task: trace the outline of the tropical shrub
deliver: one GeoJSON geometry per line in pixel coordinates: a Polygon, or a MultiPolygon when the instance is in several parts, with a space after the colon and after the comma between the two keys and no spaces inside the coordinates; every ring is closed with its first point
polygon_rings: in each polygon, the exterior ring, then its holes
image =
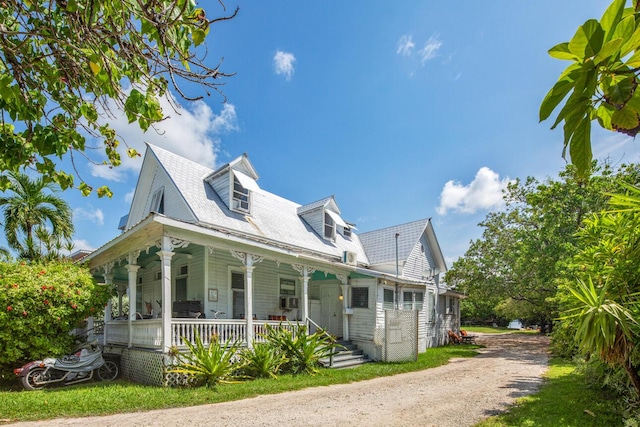
{"type": "Polygon", "coordinates": [[[240,347],[241,341],[237,340],[233,341],[229,339],[225,343],[221,343],[217,335],[212,336],[208,346],[204,345],[197,330],[193,344],[183,336],[183,340],[189,348],[189,351],[177,353],[178,363],[176,367],[168,370],[169,372],[187,375],[190,385],[199,386],[214,387],[221,383],[231,383],[236,382],[237,372],[243,369],[245,363],[235,355],[240,347]]]}
{"type": "Polygon", "coordinates": [[[240,352],[240,356],[246,363],[242,371],[245,376],[252,378],[272,378],[276,379],[281,368],[288,360],[285,354],[282,353],[279,348],[270,343],[254,343],[253,347],[244,349],[240,352]]]}
{"type": "Polygon", "coordinates": [[[281,371],[283,372],[296,374],[305,373],[313,375],[319,371],[320,365],[320,359],[330,356],[334,349],[340,346],[335,341],[335,340],[327,335],[323,330],[319,330],[312,334],[309,334],[306,326],[301,326],[294,331],[286,328],[275,328],[267,324],[265,336],[270,344],[274,346],[285,356],[287,361],[283,365],[281,371]]]}
{"type": "Polygon", "coordinates": [[[91,315],[102,312],[110,295],[108,287],[97,285],[86,267],[76,265],[68,261],[43,263],[0,263],[0,350],[0,373],[10,372],[14,368],[27,361],[65,354],[73,349],[75,337],[69,334],[78,324],[91,315]]]}

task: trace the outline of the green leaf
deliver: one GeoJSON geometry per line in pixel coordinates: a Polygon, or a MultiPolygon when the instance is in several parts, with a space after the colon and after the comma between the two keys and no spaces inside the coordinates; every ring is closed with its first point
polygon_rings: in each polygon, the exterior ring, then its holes
{"type": "Polygon", "coordinates": [[[557,45],[548,50],[548,53],[551,57],[562,60],[579,60],[580,58],[574,54],[569,50],[569,42],[565,42],[557,45]]]}
{"type": "Polygon", "coordinates": [[[83,196],[89,196],[93,190],[91,186],[84,182],[82,182],[79,186],[79,190],[80,190],[83,196]]]}
{"type": "Polygon", "coordinates": [[[613,35],[613,31],[621,20],[624,11],[626,0],[614,0],[602,16],[600,21],[602,29],[605,33],[605,40],[607,41],[611,40],[613,35]]]}
{"type": "Polygon", "coordinates": [[[617,110],[610,105],[606,103],[601,103],[596,111],[596,116],[601,126],[606,129],[613,130],[611,122],[611,117],[613,113],[617,110]]]}
{"type": "Polygon", "coordinates": [[[554,86],[547,94],[541,104],[539,114],[540,121],[546,120],[558,105],[574,87],[575,82],[568,79],[558,80],[554,86]]]}
{"type": "Polygon", "coordinates": [[[606,61],[610,59],[616,60],[619,57],[620,49],[623,43],[623,38],[616,38],[606,43],[599,52],[594,59],[594,64],[599,64],[606,61]]]}
{"type": "Polygon", "coordinates": [[[638,50],[629,58],[623,64],[631,68],[636,68],[640,67],[640,50],[638,50]]]}
{"type": "Polygon", "coordinates": [[[640,120],[638,116],[638,111],[628,106],[616,111],[612,114],[611,119],[611,124],[613,128],[617,130],[622,129],[627,130],[634,129],[640,125],[640,120]]]}
{"type": "MultiPolygon", "coordinates": [[[[622,45],[620,56],[624,57],[630,53],[636,51],[640,46],[640,27],[634,27],[635,29],[632,35],[627,42],[622,45]]],[[[635,25],[635,20],[634,23],[635,25]]]]}
{"type": "Polygon", "coordinates": [[[576,55],[580,59],[585,60],[592,57],[598,53],[602,46],[604,38],[604,32],[598,21],[591,18],[579,27],[574,36],[569,42],[568,47],[569,51],[576,55]]]}
{"type": "Polygon", "coordinates": [[[205,31],[200,29],[194,29],[192,33],[192,37],[194,45],[198,46],[204,42],[206,35],[205,31]]]}
{"type": "Polygon", "coordinates": [[[91,70],[94,76],[96,76],[100,73],[101,69],[100,65],[92,61],[90,61],[89,64],[91,70]]]}
{"type": "Polygon", "coordinates": [[[604,96],[607,102],[613,105],[624,105],[632,96],[637,86],[637,83],[634,76],[615,76],[614,79],[613,84],[604,90],[604,96]]]}
{"type": "Polygon", "coordinates": [[[579,123],[573,133],[570,143],[570,151],[571,161],[577,168],[578,175],[584,177],[588,176],[591,170],[592,159],[591,142],[590,138],[591,130],[591,122],[589,118],[585,116],[579,123]]]}
{"type": "Polygon", "coordinates": [[[99,198],[105,197],[112,198],[113,194],[109,187],[105,186],[100,186],[96,191],[97,194],[99,198]]]}

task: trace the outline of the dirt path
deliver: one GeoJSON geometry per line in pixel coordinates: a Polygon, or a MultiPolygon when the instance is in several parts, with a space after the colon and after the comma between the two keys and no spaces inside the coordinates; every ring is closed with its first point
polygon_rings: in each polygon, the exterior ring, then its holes
{"type": "Polygon", "coordinates": [[[544,337],[528,335],[479,335],[478,342],[487,346],[478,357],[467,359],[453,359],[448,365],[423,371],[375,379],[356,383],[315,388],[230,402],[182,408],[76,419],[57,419],[53,421],[11,424],[11,426],[173,426],[179,425],[198,426],[338,426],[344,425],[369,426],[470,426],[484,418],[501,412],[517,398],[534,392],[542,382],[541,376],[546,370],[548,340],[544,337]]]}

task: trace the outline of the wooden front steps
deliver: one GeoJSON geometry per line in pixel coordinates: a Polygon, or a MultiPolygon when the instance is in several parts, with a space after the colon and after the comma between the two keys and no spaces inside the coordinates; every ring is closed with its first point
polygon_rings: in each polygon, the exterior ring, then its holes
{"type": "Polygon", "coordinates": [[[332,358],[324,358],[319,361],[324,367],[337,369],[354,367],[370,362],[367,355],[354,344],[350,341],[339,340],[337,343],[340,347],[336,348],[332,358]]]}

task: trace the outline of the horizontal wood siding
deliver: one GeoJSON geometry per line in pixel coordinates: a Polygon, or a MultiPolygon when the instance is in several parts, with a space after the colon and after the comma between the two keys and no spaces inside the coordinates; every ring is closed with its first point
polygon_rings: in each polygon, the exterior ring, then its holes
{"type": "Polygon", "coordinates": [[[402,274],[407,277],[413,278],[418,280],[427,278],[427,273],[434,264],[432,250],[424,234],[423,234],[417,243],[412,249],[403,267],[402,274]]]}
{"type": "Polygon", "coordinates": [[[316,209],[301,215],[304,220],[314,229],[319,236],[324,237],[324,226],[323,209],[316,209]]]}
{"type": "Polygon", "coordinates": [[[376,279],[351,279],[351,287],[365,287],[368,289],[369,301],[369,308],[353,308],[353,315],[349,316],[350,320],[349,329],[350,338],[355,339],[372,340],[374,337],[374,330],[376,323],[376,313],[377,309],[375,288],[377,281],[376,279]]]}
{"type": "Polygon", "coordinates": [[[229,207],[230,201],[230,175],[228,171],[222,175],[217,177],[212,181],[210,183],[212,187],[224,203],[229,207]]]}
{"type": "MultiPolygon", "coordinates": [[[[256,264],[253,273],[253,300],[254,314],[260,319],[267,319],[271,315],[279,316],[284,315],[290,320],[294,320],[300,317],[301,309],[292,309],[288,311],[284,311],[279,308],[280,296],[279,281],[281,276],[296,280],[296,296],[302,302],[301,276],[288,265],[282,263],[279,268],[275,261],[266,260],[256,264]]],[[[226,312],[221,318],[232,318],[232,307],[231,292],[229,280],[229,268],[246,274],[244,266],[228,251],[215,249],[214,254],[208,256],[209,262],[208,269],[209,287],[218,289],[218,302],[207,302],[208,314],[213,309],[226,312]]]]}

